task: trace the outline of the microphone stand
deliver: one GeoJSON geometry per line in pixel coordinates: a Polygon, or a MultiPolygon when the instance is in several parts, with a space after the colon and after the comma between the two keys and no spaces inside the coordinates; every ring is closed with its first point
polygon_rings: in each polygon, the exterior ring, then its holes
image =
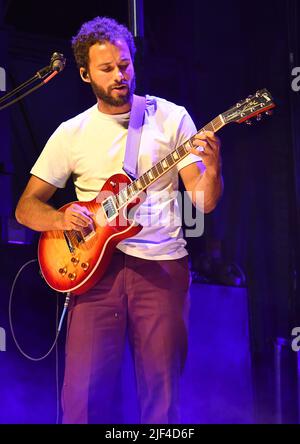
{"type": "Polygon", "coordinates": [[[41,69],[32,77],[17,87],[12,91],[6,94],[0,98],[0,111],[10,106],[23,98],[41,87],[47,83],[54,77],[59,73],[62,68],[53,69],[52,64],[41,69]],[[9,99],[16,94],[22,92],[26,88],[37,80],[41,80],[42,81],[21,95],[7,103],[1,106],[1,104],[5,102],[9,99]]]}

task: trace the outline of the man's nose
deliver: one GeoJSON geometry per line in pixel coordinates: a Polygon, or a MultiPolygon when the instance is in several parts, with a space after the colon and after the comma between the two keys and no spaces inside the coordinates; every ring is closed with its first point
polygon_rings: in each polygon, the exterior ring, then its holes
{"type": "Polygon", "coordinates": [[[116,69],[116,78],[119,80],[123,80],[125,78],[124,74],[121,69],[117,68],[116,69]]]}

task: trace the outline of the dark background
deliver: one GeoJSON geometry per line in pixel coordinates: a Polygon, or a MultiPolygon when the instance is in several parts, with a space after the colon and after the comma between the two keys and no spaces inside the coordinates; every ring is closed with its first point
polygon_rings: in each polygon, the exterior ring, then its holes
{"type": "MultiPolygon", "coordinates": [[[[198,0],[172,1],[144,0],[144,38],[136,40],[140,51],[136,58],[137,92],[160,96],[186,107],[199,128],[235,103],[262,88],[270,89],[277,106],[273,116],[250,126],[230,124],[221,131],[225,191],[217,210],[205,217],[206,234],[200,239],[189,240],[188,244],[193,264],[197,264],[199,256],[211,257],[217,248],[221,261],[226,264],[238,264],[245,274],[248,293],[256,422],[275,422],[274,343],[279,336],[291,341],[291,329],[300,325],[299,278],[299,194],[300,187],[299,102],[300,92],[291,91],[292,67],[300,66],[298,42],[300,37],[298,29],[299,13],[297,1],[287,0],[241,2],[236,0],[210,2],[198,0]]],[[[62,51],[68,60],[64,72],[46,86],[6,111],[1,111],[0,130],[0,182],[2,190],[1,215],[2,221],[1,254],[2,274],[9,283],[16,271],[16,262],[23,263],[22,258],[31,258],[31,246],[11,247],[6,243],[15,205],[28,179],[30,169],[49,136],[60,123],[82,111],[94,103],[94,98],[88,87],[80,79],[71,54],[70,39],[76,33],[83,22],[98,15],[110,16],[128,25],[128,4],[127,0],[91,1],[78,5],[70,1],[54,1],[46,4],[35,1],[18,2],[1,0],[0,5],[0,66],[5,67],[7,74],[7,90],[11,90],[49,62],[52,51],[62,51]],[[18,256],[18,261],[8,260],[11,254],[18,256]]],[[[286,370],[284,422],[297,422],[297,406],[296,355],[288,347],[285,353],[286,370]]],[[[60,205],[70,199],[72,191],[69,186],[55,196],[54,205],[60,205]]],[[[34,236],[32,254],[37,240],[34,236]]]]}

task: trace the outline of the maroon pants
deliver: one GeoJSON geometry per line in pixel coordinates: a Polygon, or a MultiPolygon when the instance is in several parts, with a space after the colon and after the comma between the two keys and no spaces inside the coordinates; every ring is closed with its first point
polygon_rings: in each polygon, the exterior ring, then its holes
{"type": "Polygon", "coordinates": [[[179,381],[186,357],[187,347],[187,322],[189,303],[188,291],[189,281],[188,260],[187,256],[177,260],[150,261],[123,254],[117,250],[106,273],[99,283],[84,295],[72,297],[69,311],[66,347],[65,377],[62,395],[63,415],[63,423],[118,423],[118,418],[120,373],[126,336],[128,332],[134,360],[138,399],[140,408],[141,423],[176,423],[180,422],[178,409],[179,381]]]}

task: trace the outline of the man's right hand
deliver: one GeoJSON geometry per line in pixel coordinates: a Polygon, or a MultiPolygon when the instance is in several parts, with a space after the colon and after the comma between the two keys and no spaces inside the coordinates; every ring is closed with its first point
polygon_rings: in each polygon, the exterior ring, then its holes
{"type": "Polygon", "coordinates": [[[86,227],[92,223],[93,223],[93,219],[90,217],[94,215],[85,207],[77,204],[71,204],[63,213],[57,212],[62,216],[59,222],[59,226],[61,225],[60,229],[65,230],[79,230],[84,227],[86,227]]]}
{"type": "Polygon", "coordinates": [[[18,222],[34,230],[43,232],[57,230],[79,230],[93,223],[92,216],[95,216],[84,206],[77,203],[70,204],[65,211],[58,211],[47,203],[58,188],[35,176],[31,176],[29,181],[18,203],[16,210],[16,218],[18,222]]]}

